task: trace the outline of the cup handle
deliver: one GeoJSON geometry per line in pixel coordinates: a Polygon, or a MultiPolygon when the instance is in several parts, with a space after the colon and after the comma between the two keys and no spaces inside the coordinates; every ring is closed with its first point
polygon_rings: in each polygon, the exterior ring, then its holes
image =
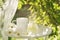
{"type": "Polygon", "coordinates": [[[14,20],[11,22],[16,24],[16,20],[14,20]]]}

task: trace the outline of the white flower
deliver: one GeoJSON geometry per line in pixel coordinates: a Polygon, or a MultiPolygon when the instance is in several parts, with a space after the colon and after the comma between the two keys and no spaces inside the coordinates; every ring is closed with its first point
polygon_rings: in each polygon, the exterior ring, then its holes
{"type": "Polygon", "coordinates": [[[17,27],[15,24],[11,23],[8,25],[9,26],[5,28],[7,29],[3,29],[3,30],[5,34],[5,35],[10,36],[12,36],[10,37],[14,36],[14,32],[16,31],[16,27],[17,27]]]}

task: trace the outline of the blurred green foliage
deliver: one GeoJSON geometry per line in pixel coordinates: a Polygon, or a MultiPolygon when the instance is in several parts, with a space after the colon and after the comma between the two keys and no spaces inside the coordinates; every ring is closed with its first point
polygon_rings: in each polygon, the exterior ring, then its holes
{"type": "Polygon", "coordinates": [[[3,3],[3,2],[4,1],[0,0],[0,7],[2,7],[3,3]]]}
{"type": "MultiPolygon", "coordinates": [[[[25,5],[30,5],[28,9],[29,11],[30,9],[30,13],[31,12],[29,17],[36,22],[36,23],[41,24],[45,26],[48,26],[52,28],[52,33],[49,35],[47,40],[60,40],[60,0],[19,0],[18,9],[19,10],[20,10],[24,7],[22,6],[25,5]]],[[[36,39],[39,40],[39,39],[40,38],[36,39]]],[[[29,6],[25,6],[27,7],[29,6]]]]}

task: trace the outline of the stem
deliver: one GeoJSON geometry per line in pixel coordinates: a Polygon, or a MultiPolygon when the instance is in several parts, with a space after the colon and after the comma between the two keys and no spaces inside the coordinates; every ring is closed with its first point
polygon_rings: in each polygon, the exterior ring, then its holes
{"type": "Polygon", "coordinates": [[[3,29],[1,32],[2,36],[2,40],[8,40],[8,36],[6,36],[4,32],[3,33],[3,29]]]}
{"type": "MultiPolygon", "coordinates": [[[[30,40],[27,38],[21,38],[21,40],[30,40]]],[[[17,39],[16,38],[16,40],[17,40],[17,39]]]]}
{"type": "Polygon", "coordinates": [[[11,37],[8,37],[8,40],[11,40],[11,37]]]}
{"type": "Polygon", "coordinates": [[[46,36],[45,35],[44,40],[47,40],[48,38],[48,36],[46,36]]]}

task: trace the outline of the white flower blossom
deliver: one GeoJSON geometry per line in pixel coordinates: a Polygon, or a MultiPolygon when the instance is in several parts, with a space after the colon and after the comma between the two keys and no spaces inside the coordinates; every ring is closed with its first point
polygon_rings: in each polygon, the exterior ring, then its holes
{"type": "MultiPolygon", "coordinates": [[[[8,35],[7,37],[4,31],[6,31],[6,28],[8,28],[9,24],[9,22],[10,24],[15,14],[17,8],[18,2],[18,0],[5,0],[5,2],[2,6],[2,10],[3,9],[2,11],[0,7],[0,29],[2,34],[3,40],[8,40],[8,35]],[[3,25],[3,28],[1,30],[1,25],[3,25]],[[3,17],[4,17],[4,18],[3,19],[3,17]],[[3,22],[3,23],[2,24],[2,22],[3,22]]],[[[8,32],[10,33],[11,33],[11,32],[8,32]]],[[[12,30],[9,30],[10,31],[12,30]]],[[[8,29],[7,29],[7,30],[8,30],[8,29]]]]}

